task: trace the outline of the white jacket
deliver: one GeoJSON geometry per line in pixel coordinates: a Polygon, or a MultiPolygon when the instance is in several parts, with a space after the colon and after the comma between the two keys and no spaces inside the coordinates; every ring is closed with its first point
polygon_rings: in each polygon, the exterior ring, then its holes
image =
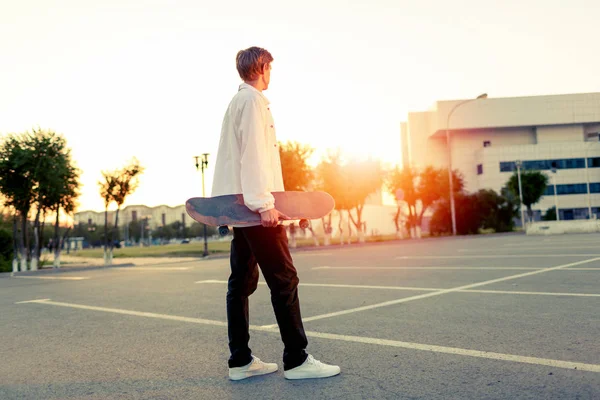
{"type": "Polygon", "coordinates": [[[224,116],[215,167],[211,196],[216,196],[230,194],[243,194],[246,206],[253,211],[260,212],[274,208],[274,200],[271,191],[284,191],[281,165],[274,124],[268,100],[261,92],[246,83],[242,83],[239,87],[238,93],[232,99],[224,116]]]}

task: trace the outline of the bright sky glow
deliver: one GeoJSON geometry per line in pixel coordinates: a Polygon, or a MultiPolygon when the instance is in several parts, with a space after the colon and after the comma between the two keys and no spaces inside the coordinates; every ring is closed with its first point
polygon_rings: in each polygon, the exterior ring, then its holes
{"type": "Polygon", "coordinates": [[[82,0],[0,0],[0,134],[23,132],[37,126],[64,134],[78,166],[83,170],[79,211],[104,209],[96,184],[102,170],[120,167],[135,155],[146,168],[139,187],[126,204],[181,205],[190,197],[201,195],[201,175],[195,169],[193,156],[210,152],[206,181],[209,196],[222,116],[240,81],[234,66],[236,51],[254,45],[267,48],[275,57],[270,89],[264,93],[271,101],[279,140],[297,140],[317,148],[316,161],[328,149],[340,146],[348,155],[375,156],[389,163],[400,163],[399,125],[409,111],[428,109],[436,100],[467,98],[486,92],[492,97],[557,94],[600,91],[598,37],[600,2],[593,0],[509,0],[501,2],[489,0],[425,1],[381,0],[234,1],[82,0]]]}

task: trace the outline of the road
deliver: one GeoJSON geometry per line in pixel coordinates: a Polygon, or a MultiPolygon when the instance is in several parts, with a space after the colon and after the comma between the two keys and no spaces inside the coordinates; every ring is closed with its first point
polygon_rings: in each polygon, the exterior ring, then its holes
{"type": "Polygon", "coordinates": [[[1,334],[0,359],[0,399],[495,399],[600,399],[600,234],[535,237],[514,234],[420,240],[295,251],[293,257],[301,280],[299,291],[302,313],[309,340],[308,351],[320,360],[342,366],[341,376],[321,380],[287,381],[283,378],[281,355],[283,350],[266,286],[263,282],[250,300],[251,348],[260,359],[280,363],[280,372],[233,383],[227,379],[227,339],[225,301],[228,258],[127,267],[80,270],[0,279],[1,334]]]}

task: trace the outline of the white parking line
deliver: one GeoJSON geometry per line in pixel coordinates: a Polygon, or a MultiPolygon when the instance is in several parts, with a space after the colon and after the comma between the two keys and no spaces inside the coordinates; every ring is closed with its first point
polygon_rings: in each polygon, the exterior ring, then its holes
{"type": "Polygon", "coordinates": [[[483,259],[492,258],[543,258],[547,257],[551,258],[562,257],[595,257],[600,255],[600,253],[588,254],[549,254],[524,254],[520,255],[508,254],[486,255],[453,255],[419,256],[399,256],[394,259],[400,260],[415,259],[475,259],[479,258],[483,259]]]}
{"type": "Polygon", "coordinates": [[[328,256],[332,255],[332,253],[320,252],[315,252],[307,253],[301,252],[297,252],[292,254],[293,257],[302,256],[308,257],[311,256],[328,256]]]}
{"type": "MultiPolygon", "coordinates": [[[[362,289],[385,290],[410,291],[436,291],[445,290],[442,288],[430,288],[414,287],[392,286],[362,285],[338,284],[299,283],[299,286],[312,287],[346,288],[351,289],[362,289]]],[[[539,295],[552,296],[563,296],[586,297],[600,297],[600,294],[574,293],[550,292],[537,292],[515,291],[485,290],[472,290],[466,289],[464,290],[456,290],[456,292],[465,293],[499,294],[539,295]]],[[[199,281],[194,283],[201,284],[207,283],[222,284],[227,284],[227,281],[211,280],[207,280],[205,281],[199,281]]],[[[266,285],[266,282],[259,282],[259,285],[266,285]]]]}
{"type": "MultiPolygon", "coordinates": [[[[301,283],[298,286],[313,287],[323,287],[342,288],[365,289],[381,289],[396,290],[419,291],[435,291],[441,289],[435,288],[404,287],[381,286],[361,285],[333,284],[301,283]]],[[[210,283],[221,284],[227,284],[227,281],[213,280],[196,281],[195,283],[198,284],[210,283]]],[[[266,282],[260,281],[257,283],[260,285],[266,285],[266,282]]]]}
{"type": "MultiPolygon", "coordinates": [[[[341,266],[337,267],[327,266],[321,266],[317,267],[312,267],[311,270],[539,270],[546,269],[543,267],[453,267],[451,266],[447,267],[441,266],[437,267],[401,267],[403,266],[395,267],[359,266],[341,266]]],[[[560,271],[600,271],[600,267],[593,267],[589,268],[567,268],[560,271]]]]}
{"type": "Polygon", "coordinates": [[[12,278],[25,279],[32,279],[53,280],[84,280],[91,279],[88,277],[53,277],[33,276],[12,276],[12,278]]]}
{"type": "Polygon", "coordinates": [[[139,271],[174,271],[189,270],[192,268],[190,267],[125,267],[121,268],[117,268],[118,270],[139,271]]]}
{"type": "MultiPolygon", "coordinates": [[[[524,273],[495,279],[486,281],[437,291],[399,299],[345,310],[315,316],[302,319],[307,322],[311,321],[339,316],[342,315],[369,310],[377,308],[389,306],[440,295],[444,294],[491,284],[495,283],[524,277],[547,272],[566,268],[587,263],[594,262],[600,260],[600,257],[590,259],[581,261],[524,273]]],[[[274,325],[264,326],[271,328],[274,325]]]]}
{"type": "Polygon", "coordinates": [[[539,270],[545,268],[539,267],[534,268],[530,267],[451,267],[445,267],[441,266],[437,267],[389,267],[365,266],[362,267],[358,266],[342,266],[338,267],[326,266],[320,266],[311,268],[313,270],[322,270],[326,269],[337,270],[337,269],[344,270],[422,270],[491,270],[539,270]]]}
{"type": "MultiPolygon", "coordinates": [[[[306,331],[308,337],[347,342],[393,347],[463,356],[467,356],[493,360],[514,362],[568,369],[600,373],[600,365],[543,358],[516,355],[476,350],[416,343],[367,337],[345,335],[306,331]]],[[[83,305],[51,301],[49,298],[22,302],[16,304],[33,303],[88,310],[159,319],[216,326],[226,327],[228,323],[219,321],[136,311],[83,305]]],[[[250,330],[279,334],[279,329],[260,327],[250,325],[250,330]]]]}
{"type": "Polygon", "coordinates": [[[517,251],[528,250],[544,250],[553,251],[575,249],[597,249],[600,247],[598,245],[578,246],[566,245],[568,246],[559,246],[551,244],[553,245],[541,246],[521,246],[517,248],[505,247],[506,248],[483,249],[458,249],[459,252],[482,252],[505,251],[512,251],[519,250],[517,251]]]}

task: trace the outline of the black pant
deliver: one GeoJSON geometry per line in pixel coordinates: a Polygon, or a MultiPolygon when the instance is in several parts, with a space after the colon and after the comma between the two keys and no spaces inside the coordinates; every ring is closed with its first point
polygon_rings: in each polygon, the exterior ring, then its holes
{"type": "Polygon", "coordinates": [[[231,355],[228,362],[230,368],[244,366],[251,362],[251,351],[248,346],[249,338],[249,319],[248,298],[257,288],[259,273],[257,267],[258,263],[271,293],[271,299],[284,347],[283,358],[284,370],[294,368],[302,364],[307,358],[306,348],[308,343],[302,323],[297,288],[299,280],[288,247],[287,235],[283,226],[268,228],[261,226],[234,228],[230,255],[231,273],[228,283],[227,308],[229,345],[231,355]]]}

